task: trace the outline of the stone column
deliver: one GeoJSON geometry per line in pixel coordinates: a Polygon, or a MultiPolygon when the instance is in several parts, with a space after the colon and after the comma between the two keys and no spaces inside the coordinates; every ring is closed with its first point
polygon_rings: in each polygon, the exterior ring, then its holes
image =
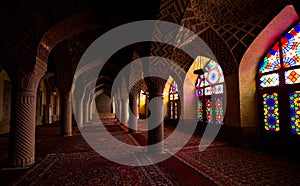
{"type": "MultiPolygon", "coordinates": [[[[148,131],[148,145],[152,145],[160,142],[163,141],[164,137],[164,125],[163,120],[164,114],[163,93],[164,88],[165,86],[166,80],[162,79],[158,77],[153,77],[149,78],[145,78],[146,83],[148,87],[149,95],[149,106],[151,106],[150,115],[149,123],[148,124],[149,128],[154,128],[149,130],[148,131]]],[[[150,149],[152,153],[153,152],[162,153],[164,147],[162,143],[161,145],[154,149],[150,149]]]]}
{"type": "Polygon", "coordinates": [[[121,119],[121,110],[122,112],[121,103],[120,95],[118,93],[116,96],[115,102],[116,108],[115,112],[116,111],[115,115],[116,115],[117,120],[120,121],[121,119]]]}
{"type": "Polygon", "coordinates": [[[89,96],[86,95],[83,101],[83,121],[84,123],[89,122],[89,96]]]}
{"type": "Polygon", "coordinates": [[[138,112],[138,106],[137,101],[138,97],[138,93],[130,93],[129,98],[129,107],[131,111],[132,115],[130,113],[129,118],[128,124],[129,128],[129,132],[137,132],[138,130],[138,122],[137,118],[138,112]]]}
{"type": "Polygon", "coordinates": [[[72,92],[70,91],[68,92],[62,92],[61,97],[62,114],[61,115],[61,131],[60,131],[62,136],[72,136],[72,100],[71,102],[72,92]]]}
{"type": "Polygon", "coordinates": [[[127,126],[128,122],[128,108],[129,106],[128,101],[129,103],[128,97],[126,98],[125,96],[121,98],[121,121],[123,125],[127,126]]]}
{"type": "Polygon", "coordinates": [[[92,95],[90,95],[90,98],[88,106],[89,108],[89,120],[92,120],[93,118],[93,111],[92,107],[94,96],[92,95]]]}
{"type": "Polygon", "coordinates": [[[36,118],[35,120],[36,112],[36,100],[37,90],[38,84],[41,78],[45,71],[42,67],[41,69],[36,69],[32,72],[24,72],[21,70],[16,71],[16,77],[12,77],[12,106],[11,111],[10,134],[10,139],[9,160],[10,166],[15,167],[23,167],[28,166],[34,163],[35,159],[35,136],[36,118]]]}
{"type": "Polygon", "coordinates": [[[76,121],[79,128],[81,128],[83,124],[83,99],[79,99],[77,100],[76,101],[76,121]]]}

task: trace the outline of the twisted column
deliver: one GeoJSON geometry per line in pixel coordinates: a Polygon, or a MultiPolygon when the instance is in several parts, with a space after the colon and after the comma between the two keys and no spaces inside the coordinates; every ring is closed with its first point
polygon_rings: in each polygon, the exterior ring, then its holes
{"type": "Polygon", "coordinates": [[[11,110],[10,133],[10,137],[9,141],[10,145],[9,150],[9,162],[10,166],[15,167],[23,167],[28,166],[34,163],[35,159],[35,142],[36,112],[36,100],[37,90],[38,84],[41,78],[44,74],[46,69],[43,63],[41,63],[34,67],[36,68],[32,71],[28,71],[25,72],[23,68],[19,68],[12,78],[12,106],[11,110]]]}
{"type": "Polygon", "coordinates": [[[35,111],[36,105],[36,91],[32,90],[19,90],[13,89],[13,94],[12,115],[10,137],[10,164],[14,167],[22,167],[27,166],[34,163],[35,151],[35,121],[36,109],[35,111]]]}

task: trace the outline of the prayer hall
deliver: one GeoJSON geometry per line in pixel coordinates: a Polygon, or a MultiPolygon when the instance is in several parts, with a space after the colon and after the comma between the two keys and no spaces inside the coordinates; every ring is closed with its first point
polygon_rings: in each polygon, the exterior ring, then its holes
{"type": "Polygon", "coordinates": [[[0,185],[135,185],[177,185],[184,186],[205,185],[300,185],[300,2],[296,0],[144,0],[109,0],[11,0],[1,2],[0,9],[0,179],[0,185]]]}

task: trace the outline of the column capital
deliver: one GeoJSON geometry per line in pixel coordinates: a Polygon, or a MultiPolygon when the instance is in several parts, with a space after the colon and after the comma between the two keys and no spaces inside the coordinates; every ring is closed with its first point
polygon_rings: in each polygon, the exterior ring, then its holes
{"type": "Polygon", "coordinates": [[[12,80],[12,84],[14,84],[16,89],[19,91],[21,91],[20,90],[29,92],[31,91],[36,92],[40,81],[43,76],[45,73],[46,72],[36,70],[28,72],[20,68],[15,72],[15,74],[11,80],[12,80]]]}
{"type": "Polygon", "coordinates": [[[147,77],[146,79],[145,77],[145,81],[147,85],[149,93],[149,98],[151,99],[153,97],[162,97],[166,82],[168,81],[159,77],[147,77]]]}

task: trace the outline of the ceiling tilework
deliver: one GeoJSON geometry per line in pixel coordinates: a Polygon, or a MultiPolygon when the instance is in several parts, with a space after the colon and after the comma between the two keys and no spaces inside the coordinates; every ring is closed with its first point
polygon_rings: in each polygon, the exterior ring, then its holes
{"type": "Polygon", "coordinates": [[[242,0],[238,1],[234,0],[191,0],[187,8],[183,18],[181,24],[198,34],[211,48],[222,67],[226,76],[237,72],[238,66],[245,52],[252,42],[267,25],[286,5],[290,4],[288,0],[279,1],[263,0],[249,0],[251,1],[242,0]]]}
{"type": "MultiPolygon", "coordinates": [[[[159,11],[156,19],[175,23],[180,24],[182,18],[187,7],[189,0],[175,0],[177,1],[171,0],[161,0],[159,11]]],[[[157,43],[157,42],[151,44],[150,55],[157,56],[165,57],[170,59],[171,55],[172,55],[173,47],[169,45],[164,45],[161,43],[157,43]]],[[[154,35],[156,36],[161,35],[158,33],[163,33],[163,30],[165,30],[165,28],[155,28],[154,35]]],[[[175,34],[175,37],[177,33],[168,33],[168,35],[162,34],[161,37],[165,37],[165,39],[169,39],[168,38],[172,39],[175,34]]],[[[157,65],[160,66],[159,62],[157,65]]]]}

